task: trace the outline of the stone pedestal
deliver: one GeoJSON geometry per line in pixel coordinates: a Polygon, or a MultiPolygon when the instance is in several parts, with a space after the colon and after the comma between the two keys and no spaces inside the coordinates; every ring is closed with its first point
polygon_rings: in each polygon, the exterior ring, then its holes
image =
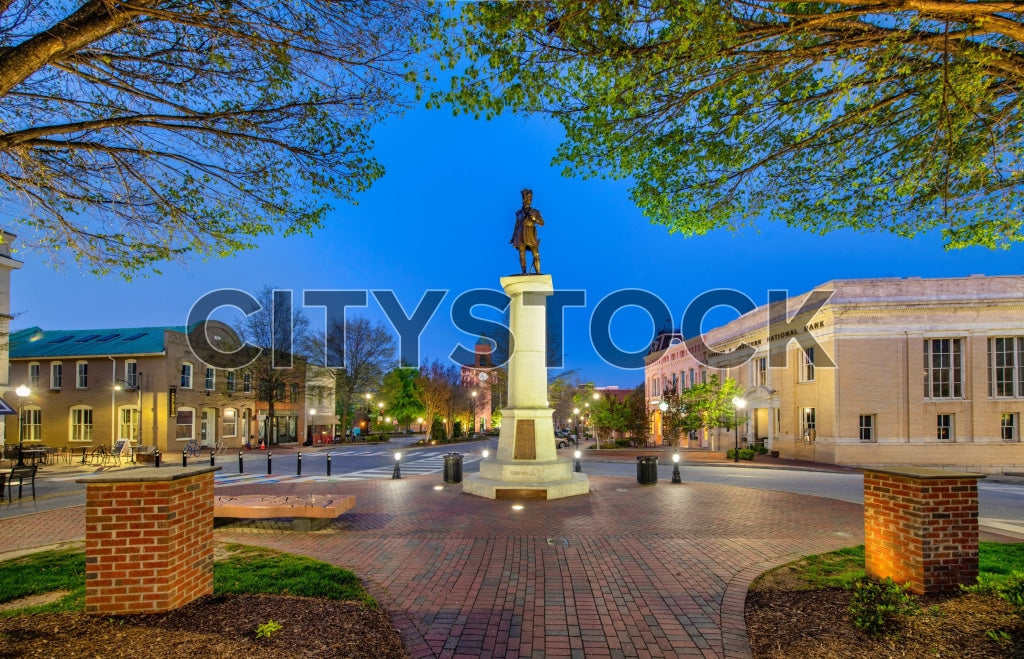
{"type": "Polygon", "coordinates": [[[502,287],[511,299],[510,318],[512,341],[510,346],[508,408],[502,410],[502,420],[496,457],[481,462],[479,473],[466,476],[463,483],[464,492],[490,498],[541,498],[552,499],[589,493],[589,482],[585,474],[573,472],[573,460],[558,458],[552,419],[553,410],[547,406],[546,338],[546,298],[554,291],[550,275],[519,275],[501,278],[502,287]]]}

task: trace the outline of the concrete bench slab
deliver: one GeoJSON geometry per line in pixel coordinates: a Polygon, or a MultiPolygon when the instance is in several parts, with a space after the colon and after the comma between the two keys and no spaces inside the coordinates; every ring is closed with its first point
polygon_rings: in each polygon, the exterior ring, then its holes
{"type": "Polygon", "coordinates": [[[309,531],[326,527],[331,521],[355,506],[355,497],[350,495],[307,495],[295,496],[263,495],[216,496],[214,500],[214,518],[258,519],[291,518],[293,529],[299,531],[309,531]]]}

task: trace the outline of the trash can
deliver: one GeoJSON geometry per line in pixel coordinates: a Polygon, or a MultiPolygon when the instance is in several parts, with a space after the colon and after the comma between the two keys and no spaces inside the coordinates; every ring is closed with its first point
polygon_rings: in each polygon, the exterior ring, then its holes
{"type": "Polygon", "coordinates": [[[455,452],[445,454],[444,461],[443,475],[445,483],[458,483],[462,481],[462,454],[455,452]]]}
{"type": "Polygon", "coordinates": [[[657,484],[658,475],[657,474],[658,458],[655,456],[637,456],[637,482],[642,485],[653,485],[657,484]]]}

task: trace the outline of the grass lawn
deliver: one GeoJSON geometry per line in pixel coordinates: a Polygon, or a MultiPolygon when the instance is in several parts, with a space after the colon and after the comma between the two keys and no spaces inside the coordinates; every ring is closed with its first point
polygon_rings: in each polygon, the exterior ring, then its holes
{"type": "MultiPolygon", "coordinates": [[[[865,562],[864,545],[845,548],[824,554],[806,556],[794,563],[798,567],[797,576],[810,588],[832,587],[849,588],[858,580],[865,577],[865,562]]],[[[979,580],[987,584],[998,585],[1004,583],[1013,572],[1024,572],[1024,543],[1008,544],[982,542],[979,546],[979,580]]]]}
{"type": "MultiPolygon", "coordinates": [[[[214,594],[282,594],[359,602],[375,608],[378,604],[363,588],[356,576],[350,571],[304,557],[244,545],[227,545],[224,549],[230,556],[214,562],[214,594]]],[[[66,590],[67,595],[49,603],[1,612],[2,617],[31,613],[85,610],[85,553],[80,550],[58,550],[32,554],[0,563],[0,604],[30,596],[66,590]]]]}

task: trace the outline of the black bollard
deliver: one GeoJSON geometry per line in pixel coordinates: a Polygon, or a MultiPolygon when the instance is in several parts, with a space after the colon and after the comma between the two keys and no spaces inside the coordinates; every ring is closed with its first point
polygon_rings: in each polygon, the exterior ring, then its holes
{"type": "Polygon", "coordinates": [[[297,476],[301,476],[302,470],[302,455],[300,451],[297,455],[297,476]]]}
{"type": "Polygon", "coordinates": [[[238,459],[239,473],[243,473],[243,452],[239,451],[238,455],[238,459]]]}
{"type": "Polygon", "coordinates": [[[154,463],[156,468],[159,468],[161,463],[161,453],[158,448],[154,453],[154,463]]]}
{"type": "Polygon", "coordinates": [[[271,453],[268,450],[267,457],[267,475],[271,475],[272,473],[271,461],[272,457],[271,453]]]}
{"type": "Polygon", "coordinates": [[[331,476],[331,464],[332,456],[330,452],[328,452],[326,460],[327,460],[326,465],[326,474],[327,476],[331,476]]]}
{"type": "Polygon", "coordinates": [[[215,454],[213,450],[211,448],[210,459],[210,466],[215,466],[215,454]]]}
{"type": "Polygon", "coordinates": [[[183,467],[187,467],[187,457],[188,457],[186,452],[183,448],[182,455],[182,465],[183,467]]]}

